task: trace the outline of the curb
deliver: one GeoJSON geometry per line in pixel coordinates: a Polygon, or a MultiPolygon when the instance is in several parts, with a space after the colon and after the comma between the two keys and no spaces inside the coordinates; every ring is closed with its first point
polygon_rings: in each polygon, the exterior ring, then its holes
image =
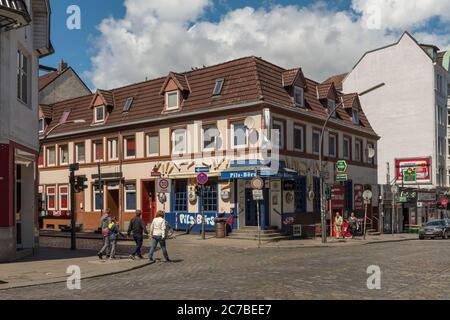
{"type": "MultiPolygon", "coordinates": [[[[54,278],[56,279],[45,281],[36,281],[32,283],[25,283],[17,285],[14,285],[2,288],[0,286],[0,292],[3,291],[11,290],[19,288],[25,288],[38,286],[43,285],[62,283],[67,281],[67,278],[59,280],[61,278],[54,278]]],[[[143,268],[152,264],[155,264],[152,262],[146,262],[144,264],[130,268],[118,271],[116,271],[100,274],[89,275],[81,278],[81,280],[92,279],[107,276],[119,274],[136,270],[143,268]]]]}

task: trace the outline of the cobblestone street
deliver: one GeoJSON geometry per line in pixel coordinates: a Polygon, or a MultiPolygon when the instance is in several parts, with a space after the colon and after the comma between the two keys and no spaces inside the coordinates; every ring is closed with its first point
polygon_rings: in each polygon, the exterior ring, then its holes
{"type": "MultiPolygon", "coordinates": [[[[81,290],[69,291],[64,283],[53,284],[0,291],[0,299],[199,299],[450,299],[450,241],[409,241],[368,245],[318,248],[228,248],[169,241],[169,252],[175,263],[164,263],[159,260],[153,264],[134,271],[108,276],[83,280],[81,290]],[[366,271],[369,265],[377,265],[382,269],[381,290],[367,290],[366,281],[369,276],[366,271]]],[[[156,252],[156,258],[161,258],[161,252],[156,252]]]]}

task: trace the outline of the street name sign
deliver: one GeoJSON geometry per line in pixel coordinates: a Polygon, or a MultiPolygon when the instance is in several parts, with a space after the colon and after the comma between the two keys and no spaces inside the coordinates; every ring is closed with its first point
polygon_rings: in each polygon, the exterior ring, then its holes
{"type": "Polygon", "coordinates": [[[199,166],[201,167],[196,167],[195,170],[196,173],[208,173],[210,172],[210,168],[207,166],[199,166]]]}
{"type": "Polygon", "coordinates": [[[336,177],[336,181],[340,182],[343,181],[347,181],[348,179],[348,175],[344,173],[345,174],[337,174],[336,177]]]}

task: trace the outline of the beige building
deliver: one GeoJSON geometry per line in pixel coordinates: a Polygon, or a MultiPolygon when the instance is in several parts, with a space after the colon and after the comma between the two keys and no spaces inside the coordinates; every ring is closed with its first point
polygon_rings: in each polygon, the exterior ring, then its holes
{"type": "Polygon", "coordinates": [[[111,90],[99,90],[93,95],[64,101],[53,105],[51,117],[45,130],[51,130],[57,123],[63,123],[46,138],[40,160],[40,178],[39,189],[45,199],[45,211],[44,228],[55,229],[70,223],[68,167],[72,163],[80,163],[80,170],[75,174],[88,178],[88,188],[75,196],[76,221],[86,230],[97,230],[102,209],[108,208],[120,222],[122,228],[126,228],[136,209],[142,210],[144,219],[148,224],[159,209],[167,211],[167,219],[176,229],[185,230],[189,225],[199,229],[201,209],[205,210],[207,230],[213,230],[213,218],[222,213],[234,217],[234,228],[257,225],[256,203],[253,199],[250,181],[256,175],[265,179],[264,200],[260,202],[260,224],[266,228],[275,227],[288,231],[293,223],[314,224],[320,220],[318,161],[320,129],[332,108],[338,106],[325,131],[323,148],[324,170],[328,172],[327,183],[334,184],[334,169],[337,159],[345,159],[348,164],[348,181],[336,187],[336,197],[331,203],[334,210],[346,211],[355,209],[360,212],[360,190],[371,187],[375,193],[373,206],[377,206],[376,162],[366,156],[368,148],[376,149],[378,137],[363,114],[357,94],[344,95],[335,89],[333,84],[321,84],[305,78],[300,68],[287,70],[255,57],[247,57],[217,65],[182,73],[171,72],[166,77],[111,90]],[[207,170],[208,179],[202,200],[195,193],[197,172],[207,170]],[[170,178],[171,190],[164,203],[158,193],[157,178],[170,178]],[[81,118],[85,123],[72,123],[81,118]]]}

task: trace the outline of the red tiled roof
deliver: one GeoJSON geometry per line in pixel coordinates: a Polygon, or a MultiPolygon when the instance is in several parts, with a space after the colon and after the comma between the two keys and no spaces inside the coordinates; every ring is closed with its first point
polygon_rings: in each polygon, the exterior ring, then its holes
{"type": "Polygon", "coordinates": [[[43,90],[43,89],[59,77],[59,76],[63,73],[58,71],[54,71],[47,74],[43,75],[39,77],[39,91],[43,90]]]}
{"type": "Polygon", "coordinates": [[[320,100],[329,98],[328,97],[329,93],[332,89],[334,85],[333,83],[329,83],[327,84],[321,84],[317,85],[317,98],[320,100]]]}
{"type": "Polygon", "coordinates": [[[340,91],[344,90],[343,89],[343,81],[348,74],[349,73],[342,73],[344,74],[335,75],[330,77],[323,82],[321,83],[323,84],[327,84],[334,83],[336,89],[340,91]]]}
{"type": "Polygon", "coordinates": [[[350,93],[352,94],[344,94],[341,96],[342,98],[343,107],[347,109],[348,108],[352,108],[355,101],[358,97],[358,94],[354,93],[350,93]]]}
{"type": "Polygon", "coordinates": [[[44,118],[48,119],[52,119],[52,115],[53,111],[52,106],[45,105],[41,105],[39,106],[43,114],[44,118]]]}
{"type": "MultiPolygon", "coordinates": [[[[246,57],[215,65],[182,73],[172,74],[183,88],[189,87],[190,93],[182,103],[179,114],[200,110],[207,110],[232,105],[257,102],[269,102],[298,109],[294,104],[293,98],[283,86],[283,77],[288,75],[287,70],[257,57],[246,57]],[[220,96],[212,97],[215,81],[218,77],[224,79],[223,89],[220,96]]],[[[107,91],[100,90],[107,101],[113,101],[114,105],[105,125],[100,127],[106,128],[111,125],[126,125],[131,122],[147,119],[164,118],[164,98],[161,94],[161,89],[169,77],[163,77],[107,91]],[[122,113],[122,108],[129,96],[134,98],[131,110],[127,113],[122,113]]],[[[85,124],[69,124],[55,130],[55,134],[91,128],[93,114],[90,108],[94,95],[90,95],[74,99],[60,102],[54,105],[54,119],[59,119],[65,109],[72,109],[69,120],[80,119],[86,120],[85,124]]],[[[323,117],[327,117],[327,111],[317,97],[317,87],[323,86],[315,81],[305,78],[306,84],[304,97],[308,113],[323,117]]],[[[348,115],[341,118],[346,125],[352,125],[351,119],[348,115]]],[[[375,135],[367,121],[362,124],[375,135]]],[[[327,93],[332,85],[324,86],[327,93]]]]}
{"type": "Polygon", "coordinates": [[[115,104],[114,98],[114,94],[112,91],[104,90],[99,89],[98,91],[97,89],[98,94],[102,96],[104,100],[106,105],[109,106],[114,106],[115,104]]]}

